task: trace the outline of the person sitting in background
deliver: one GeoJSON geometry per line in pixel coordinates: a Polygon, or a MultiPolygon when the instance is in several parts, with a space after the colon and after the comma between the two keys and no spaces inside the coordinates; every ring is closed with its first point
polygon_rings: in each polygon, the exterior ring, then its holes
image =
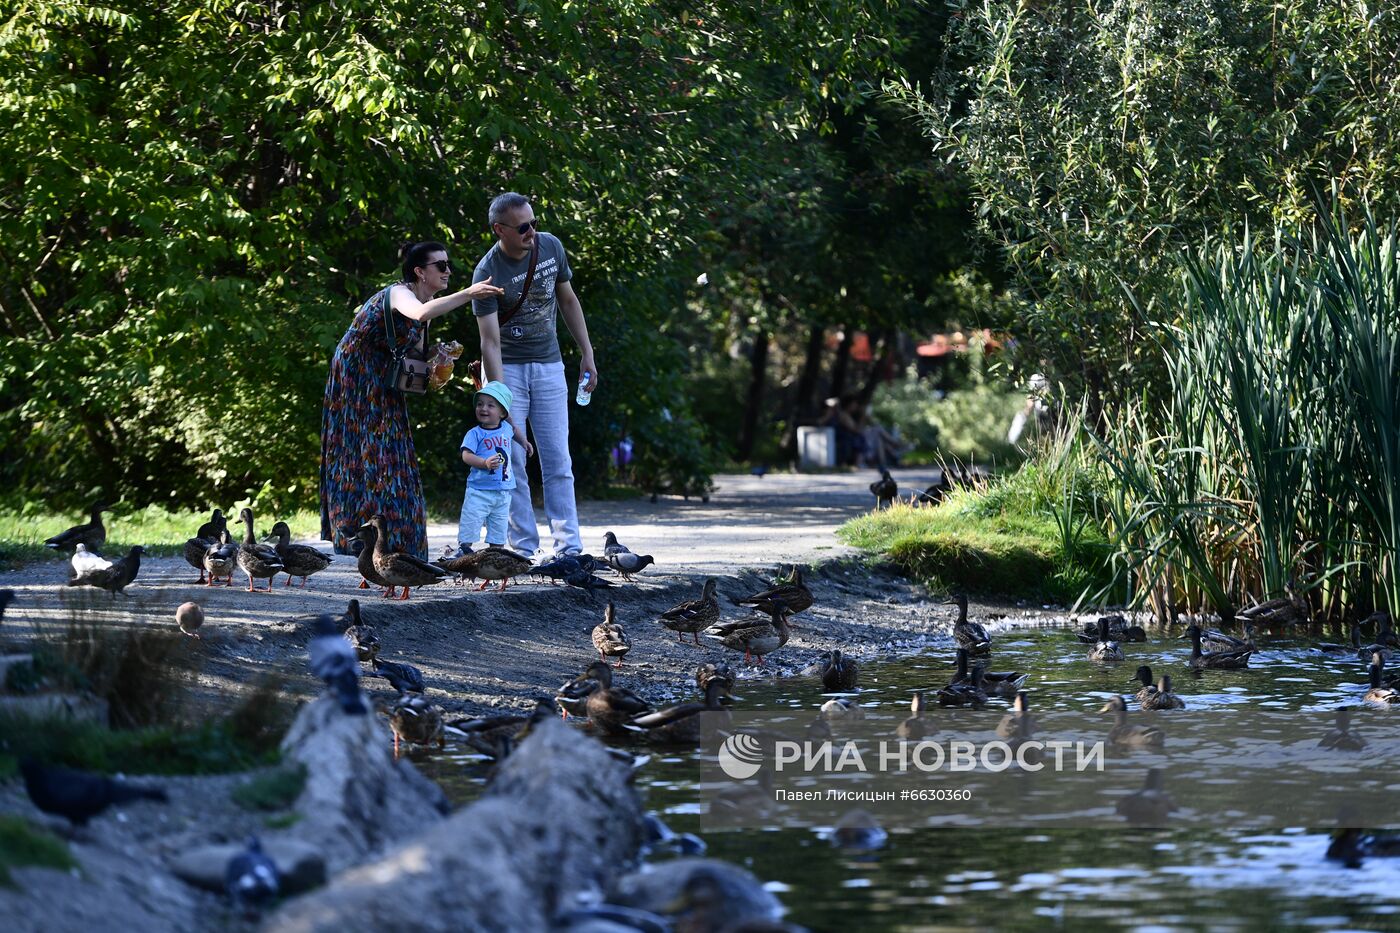
{"type": "Polygon", "coordinates": [[[867,408],[864,420],[865,426],[862,433],[865,450],[865,465],[877,468],[883,468],[899,465],[901,457],[912,449],[899,438],[897,428],[892,431],[873,421],[867,408]]]}
{"type": "Polygon", "coordinates": [[[836,462],[838,466],[850,466],[857,465],[866,452],[866,443],[863,430],[859,422],[860,408],[859,399],[853,396],[840,399],[834,397],[826,400],[826,410],[817,424],[834,428],[836,443],[836,462]]]}

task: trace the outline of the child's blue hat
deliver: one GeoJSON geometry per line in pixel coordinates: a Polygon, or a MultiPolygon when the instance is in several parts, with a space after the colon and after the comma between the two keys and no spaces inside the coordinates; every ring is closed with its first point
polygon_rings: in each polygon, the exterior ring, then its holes
{"type": "Polygon", "coordinates": [[[484,394],[496,400],[508,414],[512,405],[513,397],[511,390],[503,382],[494,380],[487,383],[475,394],[474,398],[484,394]]]}

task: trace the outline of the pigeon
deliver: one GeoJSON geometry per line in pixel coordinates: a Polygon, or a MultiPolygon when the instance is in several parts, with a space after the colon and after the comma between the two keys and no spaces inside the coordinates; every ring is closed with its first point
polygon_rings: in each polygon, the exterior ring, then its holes
{"type": "Polygon", "coordinates": [[[581,572],[588,573],[594,569],[595,561],[591,555],[586,554],[564,555],[542,563],[527,571],[528,575],[547,576],[555,580],[566,579],[569,575],[581,572]]]}
{"type": "Polygon", "coordinates": [[[175,618],[180,629],[183,633],[195,638],[199,638],[198,631],[204,621],[204,614],[202,609],[196,602],[188,601],[178,607],[175,614],[175,618]]]}
{"type": "Polygon", "coordinates": [[[588,591],[591,597],[593,590],[615,587],[614,584],[595,575],[589,570],[579,570],[564,576],[564,582],[569,586],[580,588],[588,591]]]}
{"type": "Polygon", "coordinates": [[[57,550],[65,551],[75,547],[79,543],[83,543],[90,552],[99,552],[106,541],[106,530],[101,518],[101,512],[112,510],[105,500],[100,500],[92,506],[89,522],[74,526],[46,540],[43,546],[57,550]]]}
{"type": "Polygon", "coordinates": [[[422,671],[410,664],[382,660],[376,657],[372,661],[374,674],[389,681],[390,685],[400,693],[422,693],[426,690],[422,671]]]}
{"type": "Polygon", "coordinates": [[[231,858],[226,866],[224,878],[225,890],[235,909],[244,910],[254,909],[276,897],[280,889],[280,873],[275,863],[264,853],[259,840],[256,836],[250,836],[245,850],[231,858]]]}
{"type": "Polygon", "coordinates": [[[75,551],[70,563],[72,570],[69,578],[75,578],[95,570],[104,570],[111,567],[112,562],[95,553],[90,552],[82,542],[76,544],[75,551]]]}
{"type": "Polygon", "coordinates": [[[96,568],[81,574],[73,574],[67,582],[66,586],[92,586],[105,589],[112,593],[123,592],[126,586],[133,582],[140,570],[140,558],[144,551],[143,546],[137,545],[132,547],[126,556],[118,559],[107,568],[96,568]]]}
{"type": "Polygon", "coordinates": [[[14,590],[7,588],[0,590],[0,623],[3,623],[4,614],[6,609],[13,601],[16,595],[14,590]]]}
{"type": "Polygon", "coordinates": [[[877,509],[885,508],[892,504],[898,495],[898,486],[888,470],[881,468],[881,479],[871,483],[869,487],[872,494],[877,498],[877,509]]]}
{"type": "Polygon", "coordinates": [[[750,469],[749,474],[762,479],[768,471],[768,467],[766,463],[760,463],[750,469]]]}
{"type": "Polygon", "coordinates": [[[608,531],[605,535],[604,541],[605,545],[603,553],[605,559],[615,554],[624,553],[631,553],[629,548],[619,542],[614,532],[608,531]]]}
{"type": "Polygon", "coordinates": [[[168,802],[167,792],[158,787],[142,787],[94,774],[41,764],[29,756],[23,756],[19,762],[28,795],[37,808],[45,813],[65,817],[72,825],[81,827],[112,805],[143,799],[168,802]]]}
{"type": "Polygon", "coordinates": [[[369,712],[359,689],[359,670],[355,650],[343,636],[335,616],[324,614],[317,617],[313,625],[313,636],[308,645],[311,672],[325,682],[335,693],[343,711],[351,715],[363,715],[369,712]]]}
{"type": "Polygon", "coordinates": [[[649,565],[654,564],[654,558],[650,555],[637,555],[628,551],[607,555],[605,559],[609,567],[622,576],[624,580],[631,581],[633,575],[639,573],[649,565]]]}

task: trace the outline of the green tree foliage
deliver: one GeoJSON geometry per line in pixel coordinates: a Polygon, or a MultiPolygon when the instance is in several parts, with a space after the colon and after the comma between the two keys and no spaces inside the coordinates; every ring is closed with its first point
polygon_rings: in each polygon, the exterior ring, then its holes
{"type": "Polygon", "coordinates": [[[1336,186],[1342,206],[1365,200],[1383,217],[1400,205],[1400,56],[1400,12],[1386,4],[1251,0],[1222,5],[1211,0],[1106,0],[1069,4],[1033,4],[1020,0],[954,1],[948,72],[931,86],[892,89],[923,118],[936,150],[967,172],[974,193],[979,229],[1001,250],[1029,301],[1025,320],[1031,359],[1050,361],[1062,378],[1110,404],[1161,375],[1161,352],[1148,322],[1179,316],[1166,298],[1178,255],[1208,234],[1236,232],[1246,224],[1261,234],[1313,221],[1318,194],[1336,186]]]}
{"type": "MultiPolygon", "coordinates": [[[[489,244],[484,211],[491,195],[508,187],[534,195],[543,224],[567,243],[605,381],[576,433],[579,479],[596,481],[616,433],[629,429],[677,439],[678,458],[693,457],[697,437],[684,400],[667,381],[682,352],[655,333],[684,297],[675,284],[694,280],[699,250],[724,206],[750,200],[778,175],[781,143],[816,125],[822,107],[853,102],[858,79],[880,71],[887,58],[885,5],[842,0],[736,6],[707,3],[448,2],[430,6],[398,0],[289,3],[24,0],[0,27],[0,246],[7,261],[0,270],[0,430],[8,456],[0,466],[8,488],[66,504],[100,487],[139,499],[202,503],[260,493],[270,504],[314,497],[322,391],[330,352],[359,302],[396,275],[395,248],[402,239],[442,238],[466,268],[489,244]]],[[[470,416],[459,392],[411,402],[425,477],[455,486],[456,442],[470,416]]],[[[476,328],[460,313],[439,328],[474,348],[476,328]]],[[[704,464],[662,464],[658,472],[703,470],[704,464]]]]}

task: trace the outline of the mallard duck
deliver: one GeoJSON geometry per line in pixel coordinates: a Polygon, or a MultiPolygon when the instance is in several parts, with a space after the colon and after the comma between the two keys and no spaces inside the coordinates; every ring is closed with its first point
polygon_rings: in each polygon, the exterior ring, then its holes
{"type": "Polygon", "coordinates": [[[612,685],[612,674],[609,665],[603,661],[592,661],[583,673],[560,686],[556,692],[555,699],[563,718],[567,719],[569,715],[582,716],[587,714],[586,705],[588,697],[598,689],[612,685]]]}
{"type": "Polygon", "coordinates": [[[1382,681],[1383,685],[1393,687],[1400,688],[1400,674],[1387,674],[1385,671],[1385,653],[1381,651],[1373,651],[1371,658],[1371,663],[1382,669],[1382,681]]]}
{"type": "Polygon", "coordinates": [[[448,730],[462,738],[464,742],[477,751],[499,761],[508,756],[512,747],[527,737],[532,727],[559,714],[559,709],[554,700],[547,697],[536,697],[534,710],[527,714],[513,713],[467,719],[452,720],[447,722],[448,730]]]}
{"type": "Polygon", "coordinates": [[[957,654],[957,669],[954,679],[938,693],[939,706],[950,707],[972,707],[978,709],[985,707],[988,698],[982,684],[984,669],[980,664],[968,671],[968,655],[965,649],[959,648],[957,654]]]}
{"type": "Polygon", "coordinates": [[[898,486],[888,469],[881,468],[881,479],[870,484],[869,490],[876,499],[876,510],[889,507],[898,496],[898,486]]]}
{"type": "Polygon", "coordinates": [[[990,655],[992,639],[983,625],[968,620],[968,600],[965,592],[957,591],[950,599],[957,607],[959,613],[951,631],[956,643],[972,657],[990,655]]]}
{"type": "Polygon", "coordinates": [[[1324,748],[1351,751],[1359,750],[1365,747],[1367,743],[1364,737],[1350,731],[1351,719],[1351,713],[1349,708],[1343,707],[1336,710],[1334,727],[1319,741],[1318,746],[1324,748]]]}
{"type": "Polygon", "coordinates": [[[345,615],[340,620],[345,638],[355,650],[358,662],[372,664],[381,648],[377,635],[373,627],[362,622],[359,601],[351,598],[345,615]]]}
{"type": "Polygon", "coordinates": [[[610,568],[617,573],[626,581],[631,582],[634,575],[640,573],[648,566],[654,563],[654,558],[650,555],[637,555],[629,551],[610,554],[605,556],[605,561],[610,568]]]}
{"type": "MultiPolygon", "coordinates": [[[[1121,643],[1140,643],[1146,641],[1146,632],[1144,628],[1135,624],[1130,624],[1121,614],[1112,614],[1101,618],[1108,620],[1110,638],[1121,643]]],[[[1100,639],[1099,621],[1088,623],[1076,636],[1081,643],[1090,644],[1096,644],[1100,639]]]]}
{"type": "Polygon", "coordinates": [[[848,657],[844,657],[838,648],[823,654],[821,664],[821,675],[824,691],[829,692],[839,692],[855,690],[859,683],[859,663],[848,657]]]}
{"type": "Polygon", "coordinates": [[[733,690],[736,678],[728,664],[723,662],[715,663],[710,662],[699,665],[696,671],[696,686],[703,695],[712,680],[720,682],[722,688],[722,694],[732,697],[733,690]]]}
{"type": "Polygon", "coordinates": [[[277,521],[272,528],[272,536],[277,539],[275,548],[283,565],[283,571],[289,575],[283,586],[289,585],[293,577],[300,577],[304,580],[301,587],[305,587],[310,575],[323,570],[330,565],[332,559],[313,547],[292,543],[290,539],[290,529],[285,521],[277,521]]]}
{"type": "Polygon", "coordinates": [[[175,619],[181,632],[197,639],[199,638],[198,630],[204,622],[204,614],[202,609],[196,602],[188,601],[176,608],[175,619]]]}
{"type": "MultiPolygon", "coordinates": [[[[1217,652],[1229,652],[1247,650],[1253,650],[1257,647],[1254,638],[1254,626],[1253,622],[1246,621],[1243,627],[1245,638],[1239,638],[1215,629],[1202,630],[1201,639],[1203,650],[1208,653],[1217,652]]],[[[1180,637],[1190,639],[1189,630],[1180,637]]]]}
{"type": "Polygon", "coordinates": [[[206,550],[203,560],[203,565],[208,574],[207,586],[216,586],[221,578],[227,581],[225,585],[232,587],[234,571],[237,567],[237,557],[239,546],[231,540],[227,529],[220,533],[218,542],[209,546],[206,550]]]}
{"type": "Polygon", "coordinates": [[[90,521],[69,528],[45,541],[44,547],[62,551],[74,549],[77,544],[82,543],[90,553],[98,554],[106,542],[106,530],[100,514],[112,510],[105,500],[99,500],[90,508],[90,521]]]}
{"type": "Polygon", "coordinates": [[[1145,711],[1157,711],[1181,709],[1185,708],[1184,700],[1172,692],[1172,682],[1170,676],[1164,674],[1159,680],[1153,694],[1141,702],[1140,708],[1145,711]]]}
{"type": "Polygon", "coordinates": [[[1166,822],[1170,813],[1176,808],[1175,803],[1170,794],[1164,791],[1164,771],[1160,768],[1150,768],[1146,774],[1143,788],[1120,799],[1116,805],[1116,812],[1131,823],[1139,825],[1160,825],[1166,822]]]}
{"type": "Polygon", "coordinates": [[[1015,738],[1025,742],[1035,731],[1034,720],[1030,713],[1028,693],[1024,691],[1018,691],[1013,702],[1012,710],[1003,716],[995,730],[998,737],[1005,739],[1015,738]]]}
{"type": "Polygon", "coordinates": [[[983,671],[983,687],[989,696],[995,696],[1005,698],[1014,698],[1028,680],[1029,674],[1016,671],[1004,672],[983,671]]]}
{"type": "Polygon", "coordinates": [[[688,632],[693,634],[695,644],[700,645],[699,632],[720,621],[720,609],[716,593],[717,581],[713,578],[707,578],[703,584],[702,593],[698,599],[686,600],[663,612],[657,619],[663,626],[678,633],[678,640],[684,641],[683,635],[688,632]]]}
{"type": "Polygon", "coordinates": [[[735,605],[747,606],[764,613],[775,619],[781,606],[786,613],[791,626],[791,617],[808,609],[813,605],[813,595],[804,582],[801,567],[794,565],[789,578],[750,596],[731,600],[735,605]]]}
{"type": "Polygon", "coordinates": [[[248,591],[255,591],[254,580],[266,578],[268,582],[267,592],[272,592],[272,578],[283,570],[281,559],[274,548],[257,542],[255,533],[253,511],[245,506],[240,512],[237,522],[245,525],[244,539],[237,553],[237,562],[248,578],[248,591]]]}
{"type": "Polygon", "coordinates": [[[66,586],[91,586],[104,589],[113,594],[123,593],[126,586],[133,582],[140,570],[140,559],[144,552],[144,548],[138,545],[132,547],[126,555],[112,562],[104,568],[96,567],[80,575],[73,575],[67,582],[66,586]]]}
{"type": "Polygon", "coordinates": [[[503,591],[507,587],[509,579],[528,572],[532,566],[530,560],[509,549],[495,546],[489,546],[482,550],[435,561],[436,565],[451,573],[467,578],[482,580],[477,590],[485,590],[492,581],[500,581],[497,592],[503,591]]]}
{"type": "Polygon", "coordinates": [[[1097,663],[1118,663],[1124,660],[1124,655],[1118,643],[1110,639],[1108,618],[1104,617],[1098,620],[1099,630],[1099,639],[1089,651],[1087,656],[1089,661],[1097,663]]]}
{"type": "Polygon", "coordinates": [[[1128,683],[1142,685],[1133,698],[1140,704],[1147,702],[1156,692],[1156,682],[1152,675],[1152,670],[1148,665],[1138,666],[1133,678],[1128,683]]]}
{"type": "Polygon", "coordinates": [[[1291,580],[1285,587],[1285,596],[1265,601],[1236,613],[1236,620],[1249,621],[1268,627],[1284,625],[1306,624],[1310,621],[1311,613],[1308,603],[1296,590],[1294,582],[1291,580]]]}
{"type": "Polygon", "coordinates": [[[449,575],[447,571],[426,561],[409,554],[389,550],[382,516],[376,514],[366,523],[374,529],[376,535],[373,550],[373,567],[380,577],[388,582],[391,588],[395,586],[402,588],[401,600],[409,598],[410,588],[426,586],[440,582],[449,575]]]}
{"type": "Polygon", "coordinates": [[[1387,648],[1400,648],[1400,638],[1394,631],[1392,627],[1392,620],[1390,614],[1384,611],[1378,611],[1369,616],[1367,621],[1373,621],[1377,624],[1378,634],[1376,641],[1387,648]]]}
{"type": "Polygon", "coordinates": [[[81,576],[90,572],[110,568],[112,561],[88,551],[85,545],[80,542],[75,545],[74,553],[70,561],[70,578],[81,576]]]}
{"type": "Polygon", "coordinates": [[[363,589],[369,588],[371,584],[383,588],[382,596],[392,598],[397,587],[379,574],[374,565],[374,552],[378,537],[377,529],[371,525],[364,525],[354,530],[353,534],[357,537],[361,545],[357,558],[357,568],[362,578],[358,588],[363,589]]]}
{"type": "Polygon", "coordinates": [[[1383,683],[1381,676],[1382,666],[1378,663],[1373,662],[1369,667],[1369,688],[1363,696],[1363,702],[1369,705],[1381,708],[1393,708],[1400,704],[1400,691],[1383,683]]]}
{"type": "Polygon", "coordinates": [[[376,654],[371,661],[373,672],[370,676],[377,676],[386,679],[392,688],[401,693],[425,693],[426,686],[422,671],[412,664],[382,660],[376,654]]]}
{"type": "Polygon", "coordinates": [[[641,714],[632,719],[632,724],[645,730],[648,741],[664,744],[699,745],[707,735],[713,735],[717,729],[728,729],[730,722],[730,712],[719,702],[723,692],[723,684],[718,680],[712,679],[707,686],[703,702],[691,702],[641,714]]]}
{"type": "Polygon", "coordinates": [[[1384,612],[1378,612],[1367,618],[1366,622],[1375,622],[1377,634],[1374,643],[1361,647],[1358,653],[1358,659],[1367,662],[1371,661],[1374,654],[1379,653],[1384,661],[1390,661],[1395,653],[1390,644],[1394,637],[1391,628],[1391,622],[1389,614],[1384,612]]]}
{"type": "Polygon", "coordinates": [[[1350,644],[1340,644],[1323,642],[1318,644],[1315,649],[1322,653],[1333,656],[1346,656],[1353,655],[1361,658],[1362,642],[1361,644],[1360,626],[1358,622],[1354,621],[1350,625],[1350,644]]]}
{"type": "Polygon", "coordinates": [[[614,667],[621,667],[625,655],[632,649],[621,624],[615,622],[615,608],[611,599],[607,604],[602,621],[591,632],[592,643],[599,652],[601,661],[611,657],[617,658],[614,667]]]}
{"type": "Polygon", "coordinates": [[[1187,635],[1191,638],[1193,645],[1189,666],[1194,669],[1247,669],[1253,648],[1204,653],[1201,646],[1202,633],[1198,625],[1192,624],[1187,630],[1187,635]]]}
{"type": "Polygon", "coordinates": [[[421,695],[402,694],[390,709],[389,724],[394,736],[394,749],[396,756],[399,751],[400,740],[411,745],[436,745],[441,749],[445,744],[444,716],[441,709],[421,695]]]}
{"type": "Polygon", "coordinates": [[[1128,725],[1126,703],[1121,696],[1114,696],[1101,708],[1099,712],[1113,712],[1115,716],[1115,725],[1109,732],[1107,737],[1110,744],[1128,747],[1161,749],[1164,745],[1165,733],[1157,726],[1136,725],[1128,725]]]}
{"type": "Polygon", "coordinates": [[[194,536],[186,541],[183,550],[183,555],[187,562],[201,574],[195,583],[206,584],[204,558],[209,548],[218,543],[227,526],[226,520],[221,510],[216,508],[211,513],[210,520],[201,525],[194,536]]]}
{"type": "Polygon", "coordinates": [[[634,717],[651,710],[651,705],[629,690],[615,686],[610,677],[606,685],[600,684],[598,688],[589,694],[585,707],[591,725],[604,735],[620,735],[630,731],[639,731],[639,727],[634,726],[631,721],[634,717]]]}
{"type": "Polygon", "coordinates": [[[1345,820],[1343,827],[1334,831],[1326,855],[1326,859],[1342,861],[1348,868],[1359,868],[1365,857],[1400,857],[1400,834],[1357,828],[1348,824],[1353,820],[1345,820]]]}
{"type": "Polygon", "coordinates": [[[732,623],[723,623],[715,628],[711,634],[732,650],[744,650],[746,662],[751,662],[755,656],[759,665],[764,664],[764,657],[787,644],[790,636],[787,612],[780,610],[772,621],[760,618],[732,623]]]}
{"type": "Polygon", "coordinates": [[[924,739],[935,731],[929,722],[923,718],[925,707],[924,691],[916,689],[913,693],[910,704],[911,716],[902,721],[895,729],[898,738],[908,741],[920,741],[924,739]]]}

